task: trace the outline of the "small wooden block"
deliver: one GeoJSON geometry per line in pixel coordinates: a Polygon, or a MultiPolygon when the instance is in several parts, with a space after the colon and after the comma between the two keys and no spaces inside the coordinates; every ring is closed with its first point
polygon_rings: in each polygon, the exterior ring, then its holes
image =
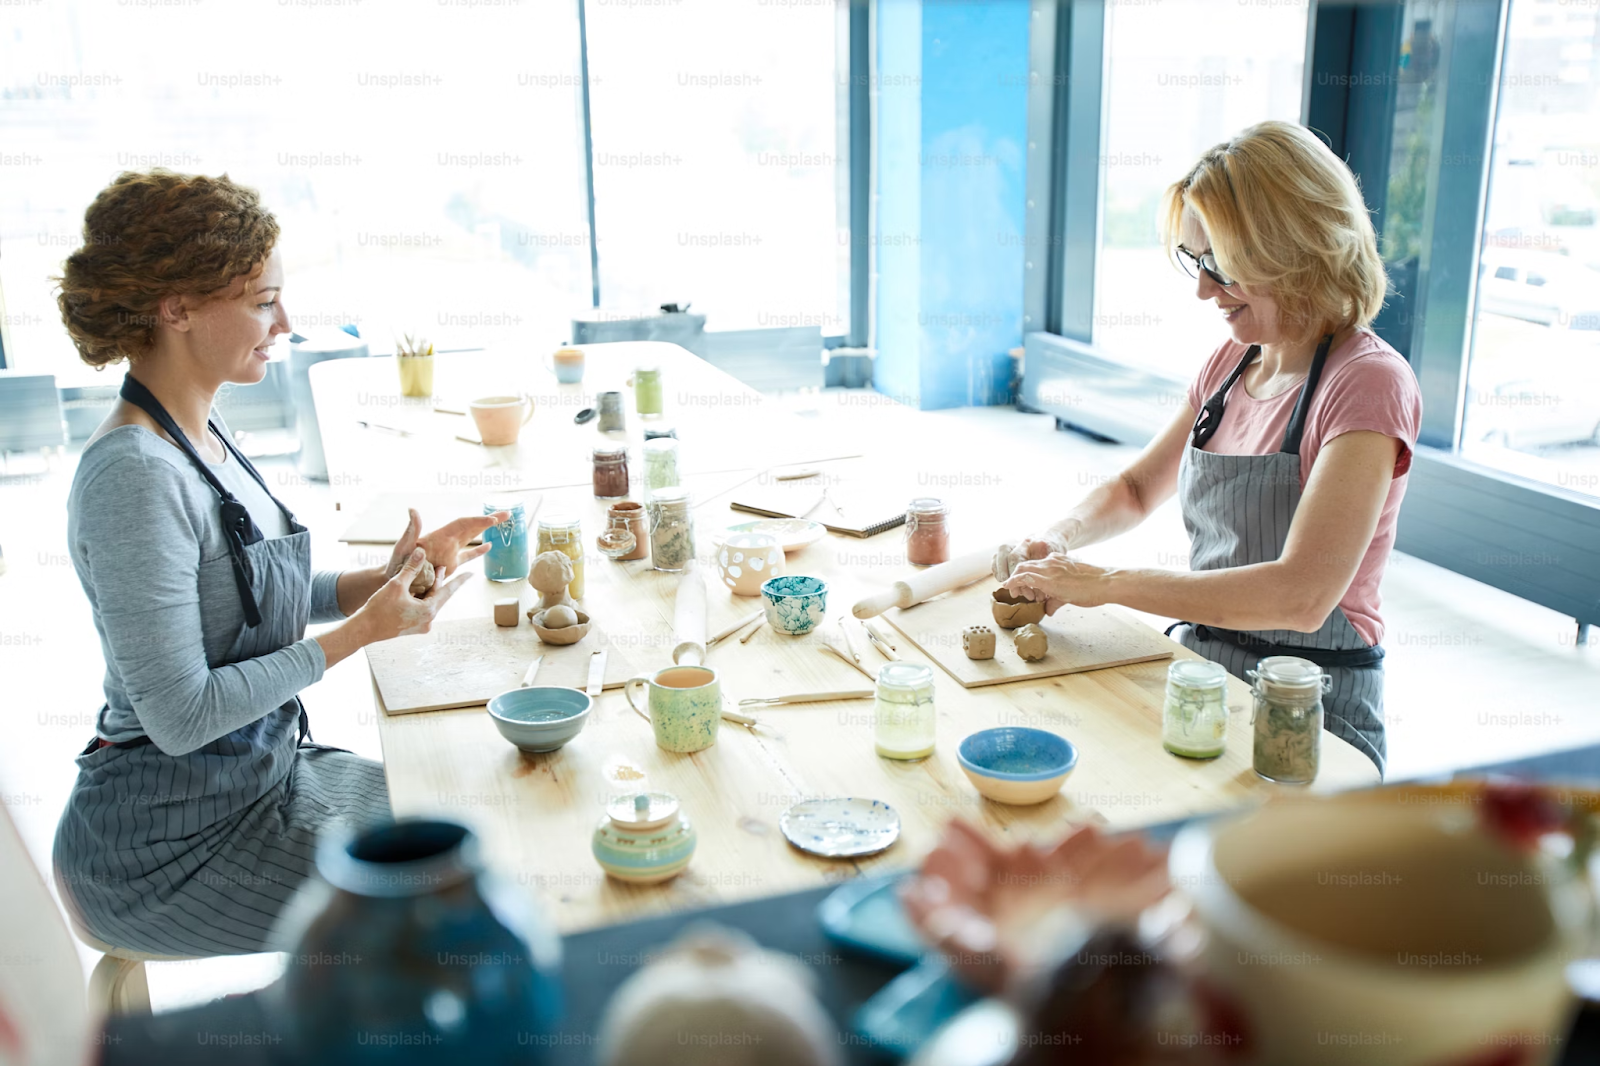
{"type": "Polygon", "coordinates": [[[494,620],[497,625],[503,627],[515,627],[519,624],[520,618],[519,608],[521,602],[516,598],[508,598],[495,601],[494,606],[494,620]]]}

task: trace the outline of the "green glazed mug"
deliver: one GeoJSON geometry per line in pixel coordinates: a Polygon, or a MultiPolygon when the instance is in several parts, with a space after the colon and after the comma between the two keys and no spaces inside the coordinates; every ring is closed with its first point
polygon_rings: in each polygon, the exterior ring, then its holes
{"type": "Polygon", "coordinates": [[[625,683],[624,693],[631,707],[651,723],[658,746],[668,751],[690,753],[701,751],[715,744],[722,710],[719,678],[713,668],[696,665],[666,667],[650,677],[635,677],[625,683]],[[648,695],[645,706],[641,706],[636,696],[648,687],[648,695]]]}

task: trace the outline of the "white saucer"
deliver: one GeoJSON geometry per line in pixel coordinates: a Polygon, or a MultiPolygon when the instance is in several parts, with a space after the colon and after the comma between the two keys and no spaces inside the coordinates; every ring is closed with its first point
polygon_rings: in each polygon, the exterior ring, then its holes
{"type": "Polygon", "coordinates": [[[780,817],[780,828],[791,844],[807,853],[830,858],[861,857],[883,851],[895,842],[901,829],[900,818],[893,808],[881,801],[853,797],[809,800],[792,805],[780,817]]]}

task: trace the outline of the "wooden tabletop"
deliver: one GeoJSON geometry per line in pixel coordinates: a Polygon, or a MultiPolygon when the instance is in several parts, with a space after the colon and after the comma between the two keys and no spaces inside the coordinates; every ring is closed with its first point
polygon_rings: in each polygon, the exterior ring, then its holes
{"type": "MultiPolygon", "coordinates": [[[[909,763],[881,759],[874,751],[871,700],[757,708],[754,731],[724,722],[716,746],[691,756],[665,752],[617,690],[599,696],[584,732],[556,754],[525,755],[503,741],[482,707],[387,716],[374,688],[392,805],[397,816],[434,815],[461,820],[481,834],[493,865],[536,893],[564,932],[675,909],[730,902],[913,865],[933,846],[949,817],[961,816],[1006,839],[1053,839],[1085,819],[1123,828],[1254,803],[1284,789],[1256,777],[1250,765],[1249,693],[1244,681],[1230,680],[1228,749],[1221,758],[1205,762],[1176,758],[1160,746],[1161,709],[1166,661],[967,690],[934,665],[939,738],[931,758],[909,763]],[[642,786],[675,793],[700,836],[689,870],[664,886],[631,886],[606,878],[590,854],[590,836],[610,795],[642,786]],[[1052,729],[1073,741],[1081,757],[1059,796],[1037,807],[1004,807],[978,797],[954,758],[960,739],[977,729],[1010,724],[1052,729]],[[903,822],[899,842],[878,856],[851,862],[816,859],[791,848],[777,827],[780,813],[799,800],[824,796],[870,796],[893,805],[903,822]]],[[[328,425],[328,411],[347,418],[366,389],[368,408],[383,409],[382,390],[396,391],[388,360],[327,363],[312,372],[332,480],[356,492],[416,485],[418,468],[433,476],[517,468],[527,483],[544,483],[543,505],[580,514],[588,546],[585,612],[659,666],[670,665],[670,623],[678,577],[650,570],[648,560],[614,563],[591,549],[607,504],[592,498],[587,470],[596,429],[536,414],[529,439],[513,449],[418,447],[414,438],[372,439],[328,425]]],[[[716,581],[710,533],[751,517],[728,509],[730,496],[767,484],[768,463],[807,463],[831,486],[866,486],[886,499],[922,493],[907,463],[874,457],[817,461],[816,430],[673,345],[593,345],[589,365],[611,375],[642,357],[662,364],[669,397],[722,396],[716,404],[681,405],[673,417],[682,436],[708,445],[694,476],[699,555],[706,572],[710,634],[760,606],[759,600],[734,597],[716,581]],[[755,423],[769,432],[735,447],[755,423]]],[[[804,691],[871,688],[868,678],[817,648],[814,638],[781,637],[765,627],[746,645],[732,638],[712,648],[707,662],[719,672],[725,702],[804,691]]],[[[788,572],[816,575],[829,582],[828,627],[860,596],[883,588],[906,570],[901,530],[866,539],[831,536],[787,557],[788,572]]],[[[950,475],[937,482],[938,492],[966,522],[957,526],[955,551],[977,549],[1037,520],[1021,500],[985,478],[950,475]]],[[[1325,731],[1318,791],[1377,783],[1374,765],[1348,744],[1325,731]]],[[[487,614],[494,599],[520,593],[525,608],[535,595],[525,586],[475,580],[446,607],[445,618],[487,614]]],[[[530,357],[523,389],[556,396],[560,386],[530,357]]],[[[899,656],[930,663],[908,640],[898,639],[899,656]]],[[[424,407],[410,412],[423,427],[444,417],[424,407]]],[[[871,671],[884,660],[863,642],[862,659],[871,671]]],[[[1063,511],[1072,498],[1033,503],[1063,511]]],[[[1174,642],[1174,656],[1194,657],[1174,642]]]]}

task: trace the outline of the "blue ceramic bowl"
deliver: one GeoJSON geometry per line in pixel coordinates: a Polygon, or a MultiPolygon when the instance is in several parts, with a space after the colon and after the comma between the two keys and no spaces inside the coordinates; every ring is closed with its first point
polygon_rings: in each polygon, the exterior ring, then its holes
{"type": "Polygon", "coordinates": [[[822,579],[803,575],[787,575],[768,579],[760,586],[767,622],[777,632],[792,635],[801,635],[809,632],[822,622],[826,611],[827,584],[822,579]]]}
{"type": "Polygon", "coordinates": [[[1028,805],[1044,802],[1055,795],[1076,764],[1078,756],[1075,746],[1061,736],[1044,730],[1022,727],[998,727],[972,733],[958,747],[958,759],[962,769],[979,793],[996,802],[1013,805],[1028,805]]]}
{"type": "Polygon", "coordinates": [[[593,705],[592,699],[582,691],[565,687],[536,686],[510,690],[495,697],[488,704],[488,712],[500,733],[520,750],[538,753],[555,751],[571,740],[583,729],[593,705]]]}

